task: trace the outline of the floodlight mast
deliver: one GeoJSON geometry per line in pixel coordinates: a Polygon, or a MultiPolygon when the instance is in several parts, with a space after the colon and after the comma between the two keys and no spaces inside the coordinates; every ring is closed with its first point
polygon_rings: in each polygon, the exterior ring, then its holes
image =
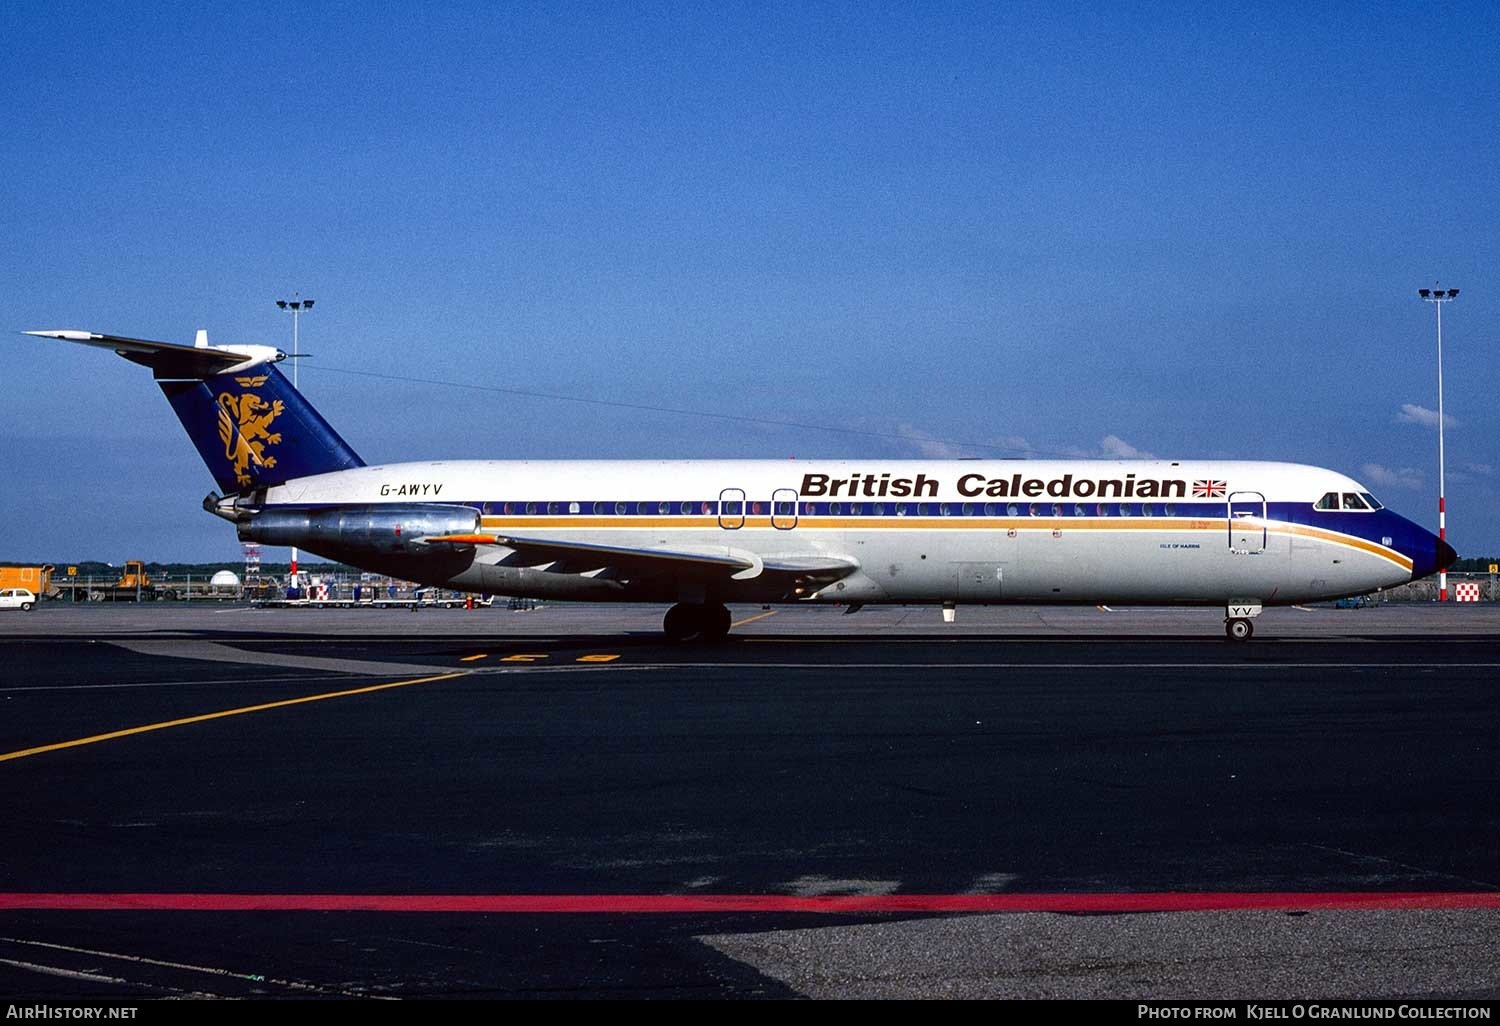
{"type": "MultiPolygon", "coordinates": [[[[276,304],[282,311],[292,314],[294,339],[293,352],[293,383],[294,389],[298,387],[299,343],[299,321],[302,314],[311,310],[315,301],[311,299],[302,300],[299,293],[294,293],[293,300],[277,300],[276,304]]],[[[294,589],[298,588],[298,549],[294,546],[291,551],[290,570],[290,586],[294,589]]]]}
{"type": "MultiPolygon", "coordinates": [[[[1460,294],[1458,289],[1435,289],[1418,289],[1419,297],[1435,305],[1436,315],[1437,370],[1439,465],[1439,491],[1438,502],[1439,538],[1446,542],[1445,466],[1444,435],[1443,375],[1442,368],[1442,308],[1445,303],[1450,302],[1460,294]]],[[[1439,602],[1447,602],[1447,579],[1446,566],[1439,571],[1439,602]]]]}

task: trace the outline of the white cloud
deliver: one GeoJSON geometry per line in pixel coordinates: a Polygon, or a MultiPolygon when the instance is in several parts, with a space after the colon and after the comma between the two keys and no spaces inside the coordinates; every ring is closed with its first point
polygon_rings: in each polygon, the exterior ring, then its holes
{"type": "Polygon", "coordinates": [[[1484,463],[1466,463],[1463,468],[1474,474],[1482,476],[1492,476],[1495,469],[1493,465],[1484,463]]]}
{"type": "Polygon", "coordinates": [[[1361,471],[1364,480],[1380,487],[1394,487],[1412,489],[1422,488],[1424,480],[1421,472],[1413,468],[1392,469],[1378,464],[1368,463],[1362,466],[1361,471]]]}
{"type": "Polygon", "coordinates": [[[925,458],[942,459],[955,459],[967,456],[988,455],[1002,455],[1030,458],[1038,454],[1038,450],[1023,436],[1004,436],[992,438],[982,442],[961,442],[940,438],[909,423],[900,423],[895,426],[894,432],[919,455],[925,458]]]}
{"type": "Polygon", "coordinates": [[[1023,455],[1029,457],[1035,454],[1036,450],[1027,439],[1021,436],[1005,436],[991,440],[991,446],[1003,450],[1007,450],[1012,454],[1023,455]]]}
{"type": "Polygon", "coordinates": [[[1101,448],[1106,455],[1122,459],[1154,459],[1155,455],[1150,452],[1138,449],[1119,437],[1111,434],[1103,438],[1100,443],[1101,448]]]}
{"type": "Polygon", "coordinates": [[[923,457],[939,459],[956,459],[963,454],[958,446],[948,441],[936,438],[928,433],[909,424],[900,424],[895,431],[923,457]]]}
{"type": "MultiPolygon", "coordinates": [[[[1415,404],[1402,404],[1400,412],[1396,416],[1397,422],[1418,424],[1427,427],[1436,428],[1438,424],[1438,414],[1434,411],[1415,404]]],[[[1453,416],[1445,413],[1443,417],[1443,423],[1445,427],[1451,428],[1456,426],[1457,422],[1453,416]]]]}

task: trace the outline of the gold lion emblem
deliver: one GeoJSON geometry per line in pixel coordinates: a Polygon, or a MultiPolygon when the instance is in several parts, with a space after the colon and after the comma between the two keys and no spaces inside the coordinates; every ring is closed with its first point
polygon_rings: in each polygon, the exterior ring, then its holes
{"type": "Polygon", "coordinates": [[[266,455],[265,446],[280,444],[282,435],[268,431],[271,423],[284,412],[284,404],[280,399],[269,405],[262,397],[247,392],[238,396],[225,392],[218,397],[219,416],[218,420],[219,436],[225,447],[225,457],[232,463],[238,483],[242,486],[250,485],[252,479],[247,470],[252,462],[258,467],[275,467],[276,457],[266,455]]]}

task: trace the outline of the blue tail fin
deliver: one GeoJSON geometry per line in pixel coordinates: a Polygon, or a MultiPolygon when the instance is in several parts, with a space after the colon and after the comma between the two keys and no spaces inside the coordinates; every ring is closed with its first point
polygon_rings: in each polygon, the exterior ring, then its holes
{"type": "Polygon", "coordinates": [[[162,390],[224,493],[241,493],[301,477],[364,466],[364,462],[272,363],[262,363],[248,370],[187,380],[159,380],[162,390]]]}

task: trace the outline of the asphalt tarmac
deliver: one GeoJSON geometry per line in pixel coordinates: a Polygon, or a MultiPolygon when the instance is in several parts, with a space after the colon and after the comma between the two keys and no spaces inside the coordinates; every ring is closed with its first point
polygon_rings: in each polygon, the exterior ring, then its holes
{"type": "Polygon", "coordinates": [[[24,1000],[182,997],[325,998],[743,998],[850,997],[1179,998],[1500,997],[1499,611],[1489,606],[1269,610],[1249,644],[1228,644],[1214,610],[961,609],[953,625],[932,609],[738,609],[726,644],[669,646],[657,635],[661,610],[579,606],[462,611],[272,610],[201,603],[185,606],[48,607],[0,616],[0,997],[24,1000]]]}

